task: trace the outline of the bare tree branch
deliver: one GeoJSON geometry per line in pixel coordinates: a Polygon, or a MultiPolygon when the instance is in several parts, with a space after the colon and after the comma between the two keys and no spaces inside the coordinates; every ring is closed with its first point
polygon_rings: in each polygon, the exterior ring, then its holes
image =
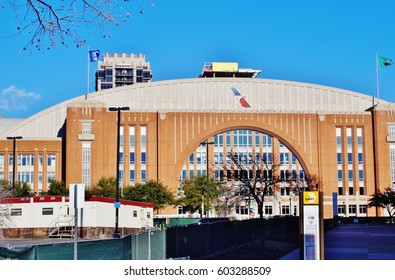
{"type": "MultiPolygon", "coordinates": [[[[84,36],[83,29],[89,30],[90,27],[94,27],[95,34],[99,32],[99,36],[107,38],[111,38],[112,34],[106,34],[111,24],[117,26],[126,21],[131,17],[131,13],[127,10],[133,6],[127,1],[123,1],[123,5],[115,0],[50,0],[46,1],[40,0],[28,0],[24,3],[19,3],[9,0],[7,1],[1,1],[3,8],[13,9],[17,25],[17,29],[14,35],[19,36],[27,34],[30,38],[22,50],[29,50],[33,48],[40,50],[53,48],[58,46],[59,42],[67,47],[71,41],[77,48],[83,46],[87,40],[84,36]]],[[[132,1],[140,6],[140,13],[142,13],[142,8],[141,0],[132,1]]],[[[155,7],[151,0],[151,7],[155,7]]],[[[135,6],[134,9],[139,6],[135,6]]]]}

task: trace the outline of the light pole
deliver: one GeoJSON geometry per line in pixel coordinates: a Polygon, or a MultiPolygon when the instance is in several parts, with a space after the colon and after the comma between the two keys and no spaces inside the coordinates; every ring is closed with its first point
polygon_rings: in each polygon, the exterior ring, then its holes
{"type": "Polygon", "coordinates": [[[119,172],[120,152],[120,112],[123,111],[130,110],[130,108],[128,107],[111,107],[110,106],[109,111],[113,112],[117,111],[117,154],[116,175],[116,200],[114,204],[115,210],[115,229],[113,234],[113,238],[120,238],[118,223],[119,219],[119,210],[120,206],[119,199],[119,172]]]}
{"type": "Polygon", "coordinates": [[[9,140],[13,140],[13,174],[12,191],[13,195],[15,195],[15,188],[16,174],[16,140],[22,139],[22,136],[15,136],[11,137],[8,137],[5,139],[9,140]]]}
{"type": "Polygon", "coordinates": [[[211,145],[215,143],[213,142],[209,142],[208,140],[204,140],[206,141],[199,143],[202,145],[206,145],[206,164],[207,186],[207,205],[206,214],[206,218],[209,218],[209,208],[210,206],[209,201],[210,197],[209,188],[209,145],[211,145]]]}

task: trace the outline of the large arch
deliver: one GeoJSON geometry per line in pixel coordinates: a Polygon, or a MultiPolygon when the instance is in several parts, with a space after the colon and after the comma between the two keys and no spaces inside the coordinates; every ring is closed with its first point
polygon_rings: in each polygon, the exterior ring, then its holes
{"type": "Polygon", "coordinates": [[[160,126],[167,127],[158,130],[165,132],[158,138],[166,139],[165,143],[160,143],[160,145],[165,145],[167,149],[160,149],[160,160],[165,158],[170,161],[165,164],[160,164],[163,169],[159,171],[161,178],[168,177],[164,180],[173,187],[177,184],[177,179],[180,171],[192,152],[199,146],[201,142],[220,132],[244,128],[259,131],[273,136],[281,141],[295,154],[306,173],[319,176],[319,162],[318,158],[319,150],[319,134],[317,130],[319,127],[320,117],[315,114],[306,114],[308,115],[253,113],[254,114],[224,113],[166,113],[160,122],[160,126]]]}

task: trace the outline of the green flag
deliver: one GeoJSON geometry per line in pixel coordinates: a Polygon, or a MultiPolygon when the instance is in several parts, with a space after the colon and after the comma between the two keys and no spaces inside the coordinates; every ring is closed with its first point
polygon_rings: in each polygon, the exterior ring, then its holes
{"type": "Polygon", "coordinates": [[[390,59],[383,57],[379,56],[378,58],[378,62],[380,67],[384,67],[389,66],[393,64],[393,61],[390,59]]]}

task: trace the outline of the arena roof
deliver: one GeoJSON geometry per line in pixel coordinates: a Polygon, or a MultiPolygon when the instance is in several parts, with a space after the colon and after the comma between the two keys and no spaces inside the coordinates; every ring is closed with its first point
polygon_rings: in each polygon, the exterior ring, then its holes
{"type": "MultiPolygon", "coordinates": [[[[88,94],[86,100],[84,95],[65,101],[38,113],[10,127],[0,127],[0,137],[4,138],[10,135],[23,135],[24,139],[56,139],[65,121],[67,107],[81,106],[96,107],[128,106],[133,112],[167,112],[174,111],[179,112],[183,111],[188,112],[278,112],[334,114],[362,114],[372,107],[375,101],[373,97],[361,93],[330,87],[312,84],[281,80],[234,78],[196,78],[143,83],[95,92],[88,94]]],[[[380,101],[381,106],[394,108],[394,104],[384,101],[380,101]]]]}

